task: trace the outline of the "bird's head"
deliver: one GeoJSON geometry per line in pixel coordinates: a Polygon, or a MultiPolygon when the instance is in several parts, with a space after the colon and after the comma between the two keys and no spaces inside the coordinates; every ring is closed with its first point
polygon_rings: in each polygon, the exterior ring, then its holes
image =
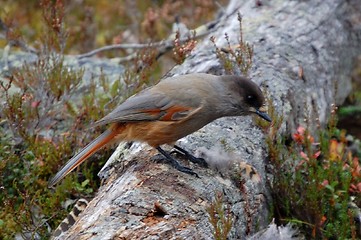
{"type": "Polygon", "coordinates": [[[268,122],[272,121],[267,112],[267,108],[265,104],[265,99],[263,94],[261,90],[257,84],[246,78],[239,76],[225,76],[230,82],[229,94],[233,95],[232,96],[232,104],[242,115],[247,114],[256,114],[268,122]]]}

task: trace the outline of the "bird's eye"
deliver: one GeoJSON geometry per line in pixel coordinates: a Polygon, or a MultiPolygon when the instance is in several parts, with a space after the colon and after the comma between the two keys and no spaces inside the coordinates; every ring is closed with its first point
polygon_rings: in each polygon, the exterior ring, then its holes
{"type": "Polygon", "coordinates": [[[253,95],[247,95],[245,100],[248,104],[253,105],[255,101],[255,96],[253,95]]]}
{"type": "Polygon", "coordinates": [[[254,96],[252,95],[248,95],[246,101],[249,103],[253,101],[254,100],[254,96]]]}

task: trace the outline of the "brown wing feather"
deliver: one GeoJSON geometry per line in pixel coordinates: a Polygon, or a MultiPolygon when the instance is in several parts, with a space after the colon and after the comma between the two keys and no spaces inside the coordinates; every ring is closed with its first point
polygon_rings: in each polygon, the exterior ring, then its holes
{"type": "Polygon", "coordinates": [[[148,91],[145,91],[128,99],[120,105],[110,113],[98,121],[94,123],[93,127],[96,126],[103,125],[116,122],[126,122],[149,121],[153,121],[157,120],[162,121],[178,121],[183,119],[187,117],[191,113],[194,108],[182,106],[178,104],[173,100],[165,94],[157,93],[149,94],[148,91]]]}

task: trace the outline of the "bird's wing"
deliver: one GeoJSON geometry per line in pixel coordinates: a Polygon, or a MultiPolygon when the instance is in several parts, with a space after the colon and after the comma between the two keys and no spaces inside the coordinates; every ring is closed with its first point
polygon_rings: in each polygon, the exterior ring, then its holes
{"type": "Polygon", "coordinates": [[[132,96],[103,118],[96,122],[95,122],[93,126],[97,126],[117,122],[153,121],[157,120],[160,121],[180,121],[193,114],[201,108],[201,102],[193,101],[189,104],[189,99],[185,96],[180,99],[175,99],[166,94],[157,92],[145,91],[139,94],[132,96]]]}

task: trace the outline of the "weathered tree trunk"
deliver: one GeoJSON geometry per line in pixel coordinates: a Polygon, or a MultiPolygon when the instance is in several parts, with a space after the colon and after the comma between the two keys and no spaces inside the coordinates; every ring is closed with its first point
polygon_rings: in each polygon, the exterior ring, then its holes
{"type": "MultiPolygon", "coordinates": [[[[231,181],[229,175],[221,174],[216,170],[202,168],[196,165],[190,166],[198,173],[200,178],[181,173],[166,165],[154,163],[148,160],[154,153],[141,145],[142,152],[134,150],[118,159],[123,163],[122,168],[118,164],[111,175],[76,223],[66,234],[65,239],[212,239],[214,230],[209,220],[208,208],[219,193],[223,194],[223,203],[232,217],[232,226],[228,239],[243,239],[266,226],[269,220],[268,206],[271,200],[266,185],[266,168],[267,150],[264,143],[264,135],[249,117],[219,119],[183,140],[181,145],[194,152],[202,146],[209,149],[220,142],[232,151],[231,160],[223,159],[225,161],[245,161],[254,166],[262,179],[258,184],[251,180],[241,185],[231,181]]],[[[297,1],[276,0],[264,1],[264,5],[257,6],[255,0],[242,1],[232,0],[225,12],[235,14],[220,19],[218,30],[211,34],[216,37],[218,47],[226,46],[224,33],[228,34],[232,43],[236,43],[239,36],[239,23],[237,19],[237,10],[242,14],[244,38],[253,45],[255,50],[251,78],[266,88],[279,114],[286,116],[281,133],[286,134],[303,121],[304,117],[317,110],[322,125],[327,121],[332,103],[341,104],[351,89],[350,74],[354,57],[361,53],[361,5],[359,0],[297,1]]],[[[182,65],[173,70],[172,74],[181,74],[198,72],[223,73],[208,35],[197,47],[190,58],[182,65]]],[[[210,152],[205,151],[207,156],[218,158],[210,152]]],[[[225,157],[219,155],[218,160],[225,157]]]]}

